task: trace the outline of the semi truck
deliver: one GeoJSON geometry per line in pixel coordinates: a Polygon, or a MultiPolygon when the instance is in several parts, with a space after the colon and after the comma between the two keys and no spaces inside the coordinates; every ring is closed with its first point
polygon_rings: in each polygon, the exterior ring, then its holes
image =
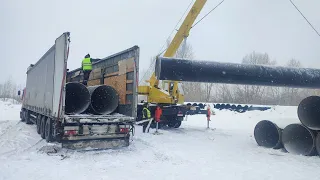
{"type": "Polygon", "coordinates": [[[137,114],[137,79],[139,59],[139,47],[135,46],[125,51],[103,59],[93,64],[94,69],[91,74],[89,83],[87,87],[77,81],[81,76],[79,69],[69,72],[67,64],[68,60],[70,40],[70,32],[65,32],[55,40],[54,44],[35,64],[31,64],[27,69],[27,76],[26,85],[22,95],[22,107],[20,113],[21,120],[27,124],[35,124],[37,133],[48,142],[57,142],[61,143],[63,147],[74,149],[90,148],[101,149],[125,146],[129,146],[130,138],[133,127],[137,114]],[[103,78],[95,79],[98,73],[97,69],[103,70],[103,78]],[[99,109],[98,113],[92,113],[94,108],[99,109]],[[99,82],[100,85],[94,86],[93,82],[99,82]]]}

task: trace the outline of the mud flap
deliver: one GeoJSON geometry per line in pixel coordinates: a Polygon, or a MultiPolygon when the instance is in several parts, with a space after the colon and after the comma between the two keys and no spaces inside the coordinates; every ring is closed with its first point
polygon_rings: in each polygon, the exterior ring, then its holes
{"type": "Polygon", "coordinates": [[[129,138],[123,138],[121,139],[108,139],[90,140],[71,141],[63,141],[62,143],[62,147],[65,148],[75,150],[93,150],[108,149],[112,149],[124,147],[129,146],[129,138]]]}

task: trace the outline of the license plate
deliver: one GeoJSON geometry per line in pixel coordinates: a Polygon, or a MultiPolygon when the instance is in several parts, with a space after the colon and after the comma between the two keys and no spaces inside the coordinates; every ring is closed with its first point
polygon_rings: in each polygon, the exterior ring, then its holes
{"type": "Polygon", "coordinates": [[[183,114],[177,114],[177,116],[183,116],[183,114]]]}

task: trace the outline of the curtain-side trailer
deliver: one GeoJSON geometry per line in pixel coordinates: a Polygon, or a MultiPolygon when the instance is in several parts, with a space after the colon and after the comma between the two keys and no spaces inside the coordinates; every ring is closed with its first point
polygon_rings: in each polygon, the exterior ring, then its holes
{"type": "MultiPolygon", "coordinates": [[[[109,148],[125,146],[129,145],[130,134],[136,117],[137,99],[132,93],[131,103],[126,106],[119,105],[117,109],[110,114],[104,115],[96,115],[88,113],[66,113],[66,104],[66,98],[68,98],[67,89],[68,85],[67,76],[68,76],[67,63],[69,51],[70,37],[70,33],[66,32],[56,39],[55,43],[35,64],[30,66],[27,70],[27,79],[26,86],[23,92],[23,102],[20,114],[21,120],[29,124],[35,124],[38,132],[42,138],[49,142],[55,141],[62,142],[62,146],[73,149],[86,148],[109,148]]],[[[137,79],[137,70],[139,55],[139,48],[137,47],[133,56],[135,64],[133,71],[133,79],[137,79]]],[[[132,81],[132,90],[137,92],[137,81],[132,81]]],[[[113,76],[120,76],[120,73],[114,73],[113,76]]]]}

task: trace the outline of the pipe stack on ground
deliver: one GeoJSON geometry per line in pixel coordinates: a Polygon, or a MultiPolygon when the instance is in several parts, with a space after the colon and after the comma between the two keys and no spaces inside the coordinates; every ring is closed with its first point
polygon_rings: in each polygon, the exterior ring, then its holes
{"type": "Polygon", "coordinates": [[[290,124],[284,128],[282,136],[282,142],[284,146],[284,147],[289,153],[308,156],[316,155],[315,140],[315,133],[311,130],[303,125],[299,124],[290,124]]]}
{"type": "MultiPolygon", "coordinates": [[[[320,155],[320,137],[319,133],[320,127],[320,96],[311,96],[306,98],[301,101],[298,107],[298,116],[301,124],[297,123],[287,125],[282,131],[280,139],[282,144],[286,151],[293,154],[309,156],[320,155]]],[[[258,144],[258,145],[266,147],[273,147],[272,142],[277,142],[278,138],[279,130],[276,131],[275,129],[279,129],[275,123],[263,121],[260,121],[256,126],[254,133],[255,138],[258,144]]]]}
{"type": "Polygon", "coordinates": [[[89,107],[91,98],[90,99],[90,94],[87,88],[83,84],[77,83],[72,83],[67,83],[66,86],[65,108],[65,113],[68,114],[78,114],[82,113],[89,107]]]}
{"type": "Polygon", "coordinates": [[[91,102],[89,108],[86,110],[90,113],[98,115],[102,115],[109,114],[113,112],[117,109],[119,102],[119,97],[117,92],[113,87],[105,85],[98,85],[96,86],[89,86],[88,89],[90,93],[91,97],[91,102]]]}
{"type": "Polygon", "coordinates": [[[317,149],[320,149],[320,143],[317,143],[316,139],[317,135],[317,131],[320,130],[320,123],[319,119],[320,111],[319,112],[320,104],[320,97],[316,96],[310,96],[300,101],[298,108],[298,116],[301,124],[291,124],[284,128],[283,132],[283,136],[282,140],[285,148],[288,152],[295,154],[299,154],[308,156],[317,155],[317,149]]]}
{"type": "Polygon", "coordinates": [[[264,147],[278,149],[283,147],[282,140],[281,142],[282,133],[282,129],[280,128],[274,123],[268,120],[261,120],[255,127],[254,132],[254,136],[256,141],[259,146],[263,146],[264,147]]]}

